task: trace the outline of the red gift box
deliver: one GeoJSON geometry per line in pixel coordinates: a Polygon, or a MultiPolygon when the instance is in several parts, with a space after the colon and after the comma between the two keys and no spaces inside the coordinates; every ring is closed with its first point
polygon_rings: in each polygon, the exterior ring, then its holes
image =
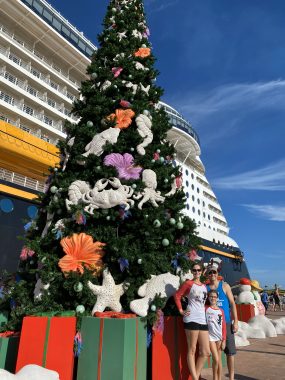
{"type": "Polygon", "coordinates": [[[255,316],[254,305],[250,304],[236,304],[238,320],[240,321],[247,322],[253,317],[255,316]]]}
{"type": "Polygon", "coordinates": [[[16,367],[16,372],[26,365],[31,364],[36,364],[59,373],[60,380],[73,380],[74,355],[73,351],[74,343],[74,339],[76,332],[76,317],[25,317],[23,321],[16,367]]]}
{"type": "Polygon", "coordinates": [[[164,317],[164,328],[162,333],[154,330],[152,344],[152,380],[191,380],[187,363],[187,344],[182,317],[164,317]]]}

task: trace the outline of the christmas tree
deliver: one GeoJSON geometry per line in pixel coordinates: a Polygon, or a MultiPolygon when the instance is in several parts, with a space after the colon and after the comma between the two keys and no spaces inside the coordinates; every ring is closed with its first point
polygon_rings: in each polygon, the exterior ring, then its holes
{"type": "MultiPolygon", "coordinates": [[[[11,307],[10,329],[20,324],[23,316],[39,312],[72,310],[79,314],[90,314],[96,302],[95,312],[107,309],[130,311],[130,302],[138,298],[137,291],[151,276],[168,273],[176,274],[178,268],[186,273],[192,265],[187,253],[198,244],[194,222],[184,215],[185,197],[181,183],[181,172],[175,161],[175,149],[167,140],[167,131],[171,128],[166,113],[158,104],[163,91],[155,83],[158,73],[154,66],[154,58],[147,28],[142,0],[112,0],[108,6],[103,32],[98,37],[100,48],[95,52],[87,71],[89,79],[82,83],[80,99],[74,103],[73,113],[81,119],[78,124],[66,123],[67,140],[59,143],[61,161],[59,166],[51,169],[45,192],[41,197],[41,207],[37,220],[26,226],[25,246],[21,252],[19,274],[6,290],[6,299],[11,307]]],[[[158,292],[153,300],[148,315],[150,319],[155,314],[155,310],[163,305],[163,300],[158,292]]]]}

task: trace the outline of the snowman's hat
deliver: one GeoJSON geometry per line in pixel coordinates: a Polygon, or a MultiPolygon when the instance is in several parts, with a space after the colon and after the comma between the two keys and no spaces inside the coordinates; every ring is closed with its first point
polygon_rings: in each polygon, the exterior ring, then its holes
{"type": "Polygon", "coordinates": [[[253,289],[253,290],[257,290],[259,291],[263,290],[260,286],[258,281],[257,280],[253,280],[251,281],[251,285],[253,289]]]}
{"type": "Polygon", "coordinates": [[[241,278],[239,282],[240,285],[250,285],[251,287],[252,284],[250,280],[251,279],[245,278],[241,278]]]}

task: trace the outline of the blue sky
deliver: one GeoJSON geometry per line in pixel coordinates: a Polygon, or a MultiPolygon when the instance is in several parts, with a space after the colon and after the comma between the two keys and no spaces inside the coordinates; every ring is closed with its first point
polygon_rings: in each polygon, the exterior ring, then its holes
{"type": "MultiPolygon", "coordinates": [[[[285,222],[285,157],[284,153],[285,141],[285,0],[250,0],[145,0],[145,7],[155,56],[160,74],[157,83],[165,89],[163,100],[175,107],[190,121],[200,136],[203,162],[206,168],[206,175],[218,198],[231,229],[230,235],[236,240],[244,253],[252,278],[258,280],[264,286],[276,283],[285,287],[285,250],[283,242],[285,222]]],[[[107,6],[108,0],[86,0],[74,1],[50,0],[51,4],[95,44],[107,6]]]]}

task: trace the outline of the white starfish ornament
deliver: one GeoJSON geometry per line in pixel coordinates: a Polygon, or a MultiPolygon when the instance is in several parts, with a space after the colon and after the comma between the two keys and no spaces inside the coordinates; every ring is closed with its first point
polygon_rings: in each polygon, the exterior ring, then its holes
{"type": "Polygon", "coordinates": [[[124,294],[127,289],[128,285],[126,283],[122,283],[118,285],[116,285],[114,280],[111,274],[107,268],[103,272],[103,281],[102,286],[92,284],[89,280],[88,285],[93,294],[97,296],[97,300],[94,306],[92,312],[92,316],[96,312],[103,312],[108,306],[112,310],[116,312],[122,312],[122,306],[120,302],[120,297],[124,294]]]}
{"type": "Polygon", "coordinates": [[[118,34],[119,42],[120,40],[121,42],[122,38],[127,38],[126,33],[126,31],[119,33],[118,34]]]}

